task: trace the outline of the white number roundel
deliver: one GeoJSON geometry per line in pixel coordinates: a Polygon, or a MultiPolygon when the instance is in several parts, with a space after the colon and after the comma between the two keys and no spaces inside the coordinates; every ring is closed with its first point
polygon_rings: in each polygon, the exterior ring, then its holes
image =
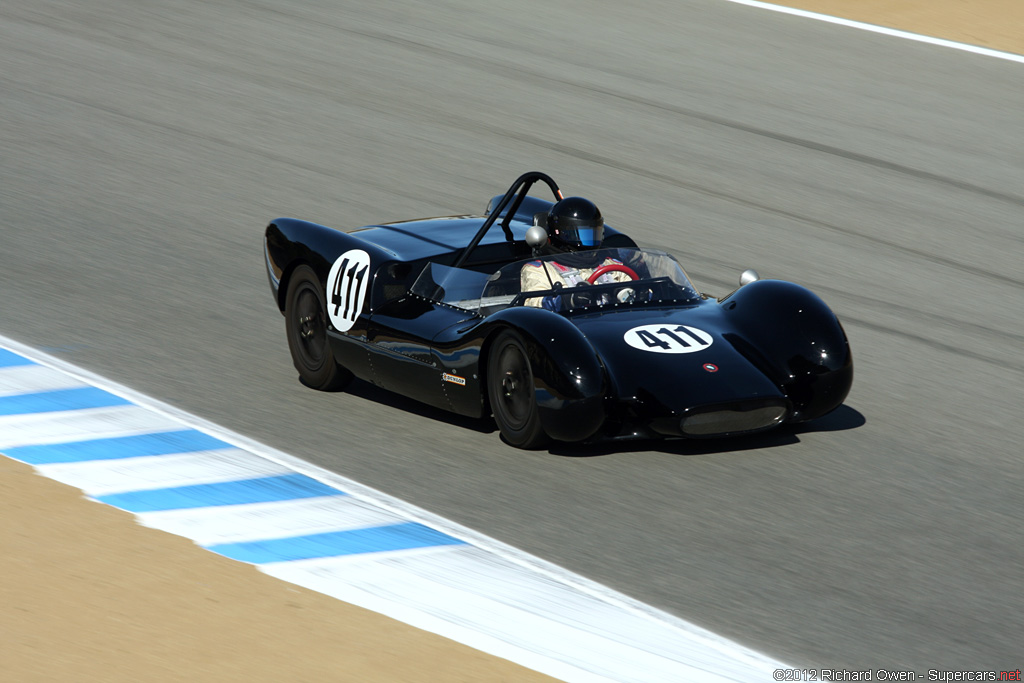
{"type": "Polygon", "coordinates": [[[697,352],[705,349],[712,345],[713,341],[712,335],[700,329],[688,326],[667,324],[650,324],[632,328],[624,334],[624,341],[632,347],[645,351],[676,354],[697,352]]]}
{"type": "Polygon", "coordinates": [[[349,330],[355,323],[362,310],[370,280],[370,258],[367,252],[359,249],[352,249],[339,256],[332,266],[328,278],[326,288],[327,310],[331,322],[338,331],[344,332],[349,330]]]}

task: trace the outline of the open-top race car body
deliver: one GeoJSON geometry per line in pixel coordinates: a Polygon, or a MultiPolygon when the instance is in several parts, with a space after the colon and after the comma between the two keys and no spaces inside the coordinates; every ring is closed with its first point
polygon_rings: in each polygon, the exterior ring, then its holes
{"type": "Polygon", "coordinates": [[[535,183],[546,183],[557,200],[563,196],[552,179],[541,173],[527,173],[489,203],[485,215],[432,218],[365,227],[349,232],[284,217],[268,224],[265,239],[266,266],[276,303],[284,315],[291,356],[305,384],[325,391],[342,388],[354,377],[458,414],[482,418],[492,413],[504,439],[515,447],[538,448],[551,439],[573,442],[610,438],[713,437],[747,434],[820,417],[842,404],[852,384],[853,366],[849,343],[837,318],[819,297],[803,287],[786,281],[753,279],[720,300],[698,293],[674,257],[664,252],[639,248],[631,238],[606,225],[601,248],[579,256],[595,266],[576,286],[538,285],[526,273],[566,267],[561,254],[537,255],[547,236],[539,225],[552,202],[528,195],[535,183]]]}

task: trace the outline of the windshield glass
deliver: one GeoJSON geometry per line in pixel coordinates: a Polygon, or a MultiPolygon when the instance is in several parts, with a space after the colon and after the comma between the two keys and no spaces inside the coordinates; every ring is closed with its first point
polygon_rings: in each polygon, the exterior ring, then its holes
{"type": "Polygon", "coordinates": [[[432,262],[427,264],[411,288],[411,292],[425,298],[468,310],[477,310],[480,305],[480,292],[487,282],[488,275],[471,270],[451,267],[432,262]]]}
{"type": "Polygon", "coordinates": [[[480,298],[481,313],[486,314],[503,307],[519,305],[541,307],[556,311],[566,311],[610,306],[614,307],[663,302],[696,302],[700,296],[674,257],[662,251],[616,248],[550,255],[517,262],[504,267],[488,278],[480,298]]]}

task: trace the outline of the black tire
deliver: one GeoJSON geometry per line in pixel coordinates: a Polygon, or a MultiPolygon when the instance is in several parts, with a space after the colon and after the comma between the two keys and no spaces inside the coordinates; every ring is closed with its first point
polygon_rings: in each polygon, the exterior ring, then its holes
{"type": "Polygon", "coordinates": [[[285,313],[287,337],[292,359],[303,383],[312,388],[324,391],[335,391],[343,389],[353,378],[352,373],[336,363],[327,338],[327,320],[325,295],[314,272],[309,266],[298,266],[291,276],[287,290],[285,313]]]}
{"type": "Polygon", "coordinates": [[[499,334],[488,354],[487,376],[488,394],[493,415],[502,436],[510,445],[523,449],[540,449],[550,440],[543,430],[540,420],[534,392],[534,378],[524,345],[518,335],[508,330],[499,334]]]}

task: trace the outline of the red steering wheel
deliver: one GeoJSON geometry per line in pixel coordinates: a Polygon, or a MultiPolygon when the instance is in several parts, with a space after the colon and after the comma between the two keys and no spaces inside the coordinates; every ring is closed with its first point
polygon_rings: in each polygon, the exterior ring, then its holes
{"type": "Polygon", "coordinates": [[[587,279],[588,284],[594,284],[597,279],[608,272],[620,272],[626,274],[633,280],[638,280],[640,279],[634,270],[622,264],[607,264],[597,267],[587,279]]]}

